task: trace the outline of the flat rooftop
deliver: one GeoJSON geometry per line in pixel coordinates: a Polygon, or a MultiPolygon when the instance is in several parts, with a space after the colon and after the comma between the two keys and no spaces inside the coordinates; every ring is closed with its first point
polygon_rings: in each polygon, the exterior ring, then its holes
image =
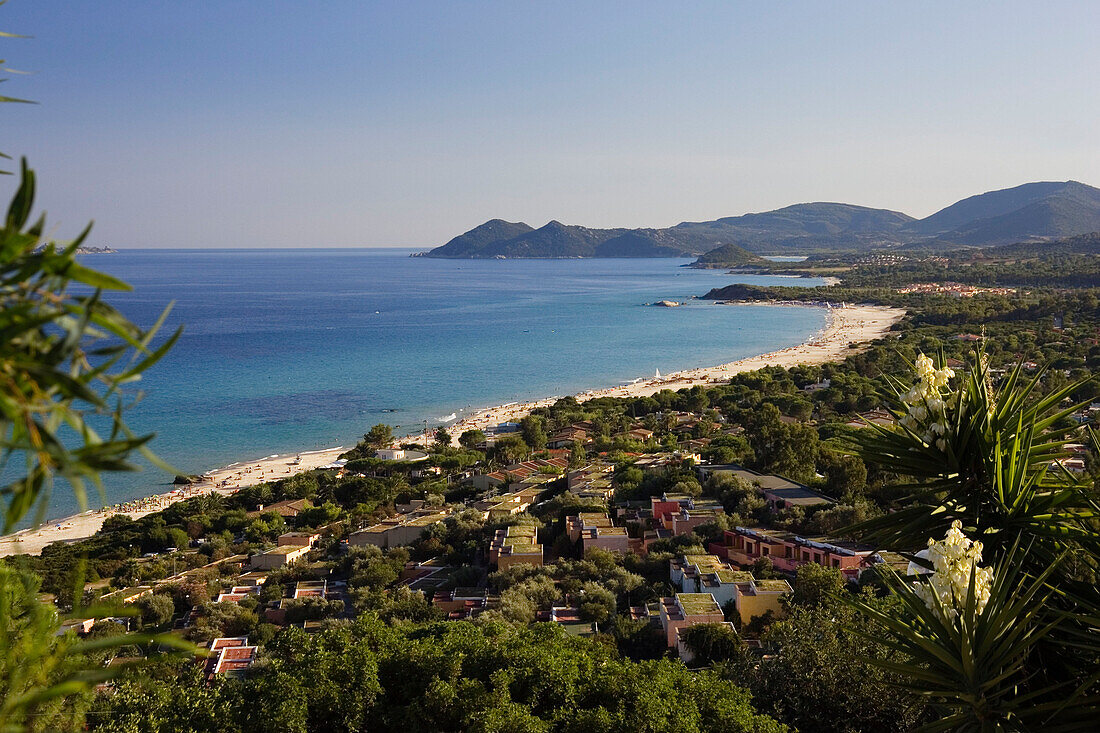
{"type": "Polygon", "coordinates": [[[702,615],[716,613],[721,614],[721,609],[718,604],[713,595],[709,593],[680,593],[675,596],[685,614],[689,616],[702,615]]]}

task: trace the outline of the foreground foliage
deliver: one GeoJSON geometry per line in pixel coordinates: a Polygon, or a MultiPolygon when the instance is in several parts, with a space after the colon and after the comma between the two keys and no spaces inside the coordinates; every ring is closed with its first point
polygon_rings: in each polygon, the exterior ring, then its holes
{"type": "Polygon", "coordinates": [[[709,672],[692,673],[673,659],[637,662],[620,658],[612,646],[571,638],[553,623],[522,629],[503,623],[448,622],[424,626],[387,626],[376,617],[369,615],[309,636],[295,627],[285,630],[268,645],[258,671],[245,681],[217,680],[210,687],[201,683],[193,666],[158,678],[135,677],[120,684],[115,695],[101,699],[89,717],[96,730],[128,733],[172,731],[382,731],[684,731],[786,731],[786,727],[754,710],[749,693],[709,672]]]}
{"type": "Polygon", "coordinates": [[[1100,551],[1096,489],[1057,466],[1070,436],[1060,421],[1079,407],[1064,402],[1075,385],[1038,397],[1038,377],[1024,384],[1017,367],[996,390],[983,353],[974,353],[957,389],[947,389],[948,369],[934,369],[927,357],[918,360],[918,386],[899,389],[893,410],[897,426],[874,426],[857,445],[861,457],[909,478],[911,494],[902,510],[855,525],[850,530],[888,549],[907,550],[928,542],[928,550],[913,556],[915,579],[885,574],[886,581],[900,605],[898,613],[887,613],[858,598],[848,602],[878,626],[865,634],[898,655],[873,662],[898,677],[898,684],[928,700],[937,718],[926,730],[1077,730],[1092,723],[1100,709],[1100,605],[1095,583],[1100,551]],[[990,567],[979,566],[983,551],[990,567]]]}

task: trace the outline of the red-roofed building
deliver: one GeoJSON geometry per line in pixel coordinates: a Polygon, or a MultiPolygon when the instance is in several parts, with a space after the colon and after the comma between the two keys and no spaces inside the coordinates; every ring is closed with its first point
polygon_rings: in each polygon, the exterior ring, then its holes
{"type": "Polygon", "coordinates": [[[246,636],[240,637],[224,637],[214,639],[210,645],[210,656],[207,663],[207,674],[209,678],[219,674],[228,676],[239,677],[244,675],[255,659],[257,647],[249,644],[246,636]]]}

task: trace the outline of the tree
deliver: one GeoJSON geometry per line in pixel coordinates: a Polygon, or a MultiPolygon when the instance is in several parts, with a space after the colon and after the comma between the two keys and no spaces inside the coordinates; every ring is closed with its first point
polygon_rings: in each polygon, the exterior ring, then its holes
{"type": "Polygon", "coordinates": [[[804,606],[817,606],[830,601],[830,599],[840,594],[844,590],[845,580],[838,570],[813,563],[809,563],[802,566],[798,569],[794,585],[793,602],[804,606]]]}
{"type": "Polygon", "coordinates": [[[828,454],[828,459],[824,468],[826,479],[826,488],[830,495],[839,498],[847,496],[860,496],[866,487],[867,479],[867,469],[862,460],[856,456],[828,454]]]}
{"type": "Polygon", "coordinates": [[[521,421],[521,434],[526,444],[534,451],[540,451],[545,449],[548,440],[546,430],[545,418],[539,415],[532,414],[524,417],[521,421]]]}
{"type": "Polygon", "coordinates": [[[681,631],[686,645],[693,655],[692,662],[694,666],[709,666],[716,662],[722,662],[737,658],[746,651],[738,634],[726,624],[697,624],[681,631]]]}
{"type": "Polygon", "coordinates": [[[389,446],[393,441],[393,434],[391,426],[384,424],[375,424],[363,437],[364,443],[369,447],[375,449],[380,449],[389,446]]]}
{"type": "Polygon", "coordinates": [[[872,625],[841,604],[831,602],[815,607],[792,605],[786,618],[773,622],[761,637],[765,648],[780,651],[761,659],[750,655],[733,656],[730,661],[718,667],[719,674],[747,687],[760,710],[804,733],[832,733],[838,730],[865,733],[909,730],[922,720],[923,705],[919,699],[891,685],[899,678],[874,665],[877,660],[899,661],[887,647],[868,641],[863,635],[872,625]]]}
{"type": "MultiPolygon", "coordinates": [[[[39,582],[34,575],[11,568],[7,562],[0,561],[0,677],[0,730],[59,730],[79,726],[82,716],[73,696],[91,689],[95,684],[115,677],[132,664],[105,668],[103,654],[125,647],[158,641],[168,649],[184,648],[178,639],[144,634],[120,634],[82,641],[73,633],[59,633],[59,617],[55,608],[38,600],[39,582]]],[[[110,609],[93,607],[85,610],[89,615],[108,614],[110,609]]]]}
{"type": "Polygon", "coordinates": [[[165,594],[157,593],[144,596],[136,601],[134,605],[140,612],[143,626],[160,627],[169,622],[175,613],[175,605],[171,597],[165,594]]]}
{"type": "Polygon", "coordinates": [[[603,623],[614,617],[616,609],[616,599],[614,594],[599,583],[590,581],[583,584],[581,594],[577,600],[581,619],[603,623]]]}
{"type": "Polygon", "coordinates": [[[437,444],[441,446],[448,446],[451,444],[452,438],[449,432],[443,427],[441,427],[436,430],[434,437],[437,444]]]}
{"type": "MultiPolygon", "coordinates": [[[[123,420],[125,410],[136,401],[131,394],[124,401],[120,388],[135,381],[170,349],[180,334],[178,330],[154,349],[153,341],[169,310],[146,332],[104,301],[103,292],[130,289],[122,281],[79,264],[75,254],[90,232],[90,226],[64,247],[44,237],[45,217],[29,223],[35,197],[36,176],[23,160],[19,184],[0,228],[0,397],[0,465],[12,469],[3,488],[3,532],[8,533],[33,511],[36,524],[43,518],[54,478],[61,477],[72,489],[81,508],[87,508],[89,483],[103,496],[101,472],[137,470],[131,456],[138,451],[157,466],[172,471],[147,448],[152,435],[135,436],[123,420]]],[[[123,666],[107,668],[84,653],[91,648],[68,635],[58,638],[59,619],[54,608],[42,605],[34,595],[38,582],[0,562],[0,730],[50,727],[49,705],[65,705],[75,696],[122,672],[123,666]]],[[[152,637],[125,636],[95,642],[104,651],[152,637]]],[[[179,646],[178,640],[164,639],[168,648],[179,646]]],[[[80,595],[77,591],[73,611],[79,611],[80,595]]],[[[24,101],[0,95],[0,102],[24,101]]],[[[83,581],[82,568],[73,577],[83,581]]],[[[63,727],[78,723],[73,717],[63,727]]],[[[70,586],[81,590],[82,581],[70,586]]]]}
{"type": "Polygon", "coordinates": [[[468,450],[474,450],[476,446],[482,443],[486,440],[486,435],[482,430],[476,429],[471,429],[463,432],[459,437],[459,441],[460,445],[468,450]]]}
{"type": "Polygon", "coordinates": [[[570,468],[577,468],[583,466],[587,461],[587,452],[582,441],[576,440],[572,444],[570,459],[570,468]]]}
{"type": "Polygon", "coordinates": [[[781,577],[775,568],[771,558],[767,556],[763,556],[754,560],[752,573],[756,579],[771,579],[781,577]]]}
{"type": "Polygon", "coordinates": [[[494,452],[499,461],[507,465],[516,463],[524,459],[530,452],[529,448],[523,439],[517,435],[509,435],[497,441],[494,447],[494,452]]]}

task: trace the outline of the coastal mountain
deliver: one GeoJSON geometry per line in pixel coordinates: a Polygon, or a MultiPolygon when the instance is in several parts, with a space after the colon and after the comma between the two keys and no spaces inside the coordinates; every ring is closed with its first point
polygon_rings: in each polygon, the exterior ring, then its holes
{"type": "Polygon", "coordinates": [[[986,193],[964,199],[922,220],[914,222],[906,229],[923,238],[930,238],[961,244],[980,246],[1072,236],[1100,230],[1100,189],[1074,181],[1060,182],[1038,182],[986,193]]]}
{"type": "Polygon", "coordinates": [[[796,204],[772,211],[699,222],[685,222],[663,229],[596,229],[553,221],[537,229],[525,224],[493,219],[430,251],[423,256],[459,258],[679,257],[703,255],[698,266],[743,266],[746,254],[804,254],[843,251],[862,251],[903,246],[982,247],[1026,241],[1043,241],[1100,231],[1100,189],[1074,181],[1033,183],[968,197],[920,220],[897,211],[826,202],[796,204]]]}
{"type": "Polygon", "coordinates": [[[597,257],[681,257],[700,254],[709,248],[705,246],[691,247],[685,243],[686,238],[671,236],[667,230],[641,229],[598,229],[566,225],[554,220],[537,229],[523,223],[512,223],[497,219],[490,221],[454,238],[442,246],[424,254],[430,257],[461,258],[574,258],[597,257]]]}

